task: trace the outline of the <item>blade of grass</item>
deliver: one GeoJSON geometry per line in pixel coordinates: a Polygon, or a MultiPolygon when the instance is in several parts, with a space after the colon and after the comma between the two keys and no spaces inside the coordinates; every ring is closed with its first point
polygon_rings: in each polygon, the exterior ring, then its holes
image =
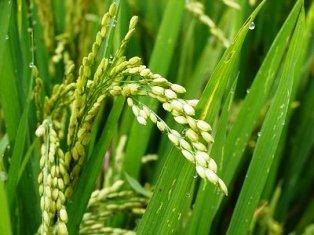
{"type": "Polygon", "coordinates": [[[94,189],[97,177],[102,165],[104,155],[110,144],[112,137],[113,139],[112,133],[117,129],[118,121],[124,105],[124,99],[118,98],[115,103],[114,106],[110,112],[109,116],[100,138],[93,152],[92,156],[88,160],[85,165],[79,178],[79,180],[75,190],[67,206],[68,210],[69,217],[68,228],[69,234],[78,234],[78,231],[81,220],[86,209],[87,204],[91,194],[94,189]]]}
{"type": "Polygon", "coordinates": [[[191,189],[195,180],[193,177],[194,170],[191,164],[190,164],[182,157],[180,152],[172,148],[168,155],[156,185],[154,188],[154,192],[145,213],[142,218],[137,228],[137,234],[170,234],[175,232],[175,229],[183,217],[184,217],[182,213],[186,207],[186,205],[191,203],[193,193],[191,189]],[[183,166],[185,170],[182,170],[183,166]]]}
{"type": "Polygon", "coordinates": [[[11,230],[10,217],[9,209],[9,205],[7,201],[7,197],[6,192],[4,187],[4,183],[0,178],[0,198],[1,204],[0,223],[0,234],[4,234],[8,235],[12,234],[11,230]]]}
{"type": "Polygon", "coordinates": [[[33,141],[33,142],[28,149],[23,160],[19,169],[18,179],[18,183],[20,179],[23,174],[25,169],[32,156],[33,152],[35,148],[38,143],[37,141],[33,141]]]}
{"type": "MultiPolygon", "coordinates": [[[[159,234],[164,234],[173,233],[180,223],[186,208],[191,202],[192,187],[194,183],[193,175],[194,171],[193,166],[183,158],[179,152],[175,150],[170,152],[170,156],[167,157],[166,161],[156,185],[155,190],[144,215],[138,226],[137,231],[140,234],[154,233],[159,234]],[[154,219],[158,213],[158,219],[154,219]],[[165,226],[160,226],[161,223],[165,226]]],[[[263,2],[252,14],[249,20],[245,24],[232,45],[228,48],[223,57],[217,66],[211,78],[208,83],[196,109],[198,113],[198,115],[212,123],[217,115],[222,96],[226,89],[227,83],[236,77],[236,65],[239,58],[241,46],[248,31],[248,27],[250,23],[254,18],[263,4],[263,2]]]]}
{"type": "MultiPolygon", "coordinates": [[[[222,174],[222,178],[227,185],[230,185],[237,168],[241,161],[241,157],[249,140],[250,135],[259,116],[259,113],[263,106],[268,96],[276,74],[274,71],[277,71],[285,52],[286,46],[286,41],[289,37],[294,27],[300,10],[301,4],[299,0],[274,41],[260,69],[257,74],[255,79],[243,103],[243,105],[223,147],[224,149],[224,159],[228,159],[223,166],[222,174]]],[[[221,204],[223,197],[219,194],[213,192],[213,185],[208,185],[205,189],[201,187],[195,203],[195,207],[202,211],[202,219],[200,220],[195,219],[194,228],[201,234],[207,234],[214,218],[221,204]],[[212,203],[205,203],[209,201],[212,203]]],[[[219,166],[222,163],[217,162],[219,166]]]]}
{"type": "Polygon", "coordinates": [[[266,1],[262,1],[259,5],[254,11],[243,25],[238,33],[235,38],[234,41],[224,54],[221,60],[217,66],[211,77],[210,82],[208,82],[202,95],[196,110],[202,119],[213,120],[217,113],[213,112],[210,112],[210,108],[212,107],[214,102],[218,99],[220,100],[225,90],[223,89],[218,89],[221,87],[225,87],[229,82],[233,82],[229,77],[236,78],[235,70],[240,56],[240,52],[245,39],[246,35],[249,30],[249,26],[256,16],[266,1]]]}
{"type": "Polygon", "coordinates": [[[34,133],[37,126],[36,113],[35,115],[36,110],[32,101],[33,97],[33,83],[34,79],[32,75],[33,69],[33,64],[35,64],[35,57],[40,51],[34,43],[34,25],[36,25],[32,11],[32,2],[23,0],[17,2],[16,16],[18,19],[19,39],[19,45],[22,55],[18,55],[20,63],[19,66],[23,69],[19,86],[23,86],[24,91],[23,104],[24,111],[28,109],[27,130],[24,152],[20,166],[23,172],[19,171],[18,180],[18,187],[17,192],[19,196],[18,201],[19,225],[20,227],[18,232],[23,232],[32,234],[37,232],[41,219],[39,197],[37,179],[39,169],[38,152],[32,152],[31,156],[28,155],[30,146],[34,140],[34,133]]]}
{"type": "Polygon", "coordinates": [[[1,103],[3,111],[6,129],[11,143],[13,143],[17,132],[18,127],[17,122],[18,124],[20,119],[21,113],[21,107],[18,97],[19,97],[18,92],[16,79],[14,75],[14,71],[12,61],[11,54],[8,47],[9,43],[10,42],[6,41],[4,54],[2,58],[7,58],[0,65],[0,89],[1,103]]]}
{"type": "Polygon", "coordinates": [[[20,165],[22,161],[25,148],[27,133],[28,135],[28,122],[29,108],[29,104],[28,104],[23,113],[21,119],[19,123],[13,151],[12,156],[10,169],[9,170],[7,186],[8,199],[10,207],[11,208],[13,209],[14,199],[16,198],[12,195],[16,195],[16,190],[18,182],[20,165]]]}
{"type": "Polygon", "coordinates": [[[272,86],[286,49],[286,40],[288,40],[295,26],[297,18],[301,9],[302,1],[298,1],[273,43],[250,89],[249,93],[245,99],[243,105],[235,123],[228,137],[226,144],[225,143],[226,149],[225,155],[231,159],[226,164],[224,172],[224,181],[230,182],[235,172],[235,171],[241,160],[241,156],[244,151],[258,117],[259,113],[263,106],[268,96],[272,86]]]}
{"type": "MultiPolygon", "coordinates": [[[[305,34],[300,51],[300,56],[301,58],[298,63],[300,63],[304,66],[296,66],[301,70],[297,72],[298,76],[294,82],[293,90],[291,96],[291,106],[294,101],[299,98],[299,93],[306,96],[307,94],[307,99],[301,101],[302,104],[308,105],[310,97],[307,93],[311,92],[303,85],[307,83],[307,79],[309,76],[309,63],[311,60],[310,45],[309,43],[311,39],[311,33],[314,29],[314,4],[313,2],[310,8],[307,13],[306,22],[306,26],[305,34]]],[[[291,131],[286,127],[283,131],[276,153],[277,157],[276,156],[271,168],[270,174],[267,181],[262,197],[264,198],[268,198],[272,191],[276,186],[276,179],[279,173],[281,173],[279,166],[282,162],[282,158],[284,155],[285,159],[284,153],[287,141],[291,141],[291,131]]],[[[285,168],[286,179],[290,178],[290,173],[300,173],[302,168],[301,165],[306,160],[301,157],[307,157],[307,154],[306,154],[309,142],[306,141],[304,142],[301,141],[300,146],[296,145],[293,145],[294,150],[300,151],[301,155],[292,150],[288,160],[284,162],[297,162],[299,165],[297,170],[296,170],[288,164],[285,168]],[[298,146],[298,148],[294,147],[298,146]]],[[[290,108],[287,115],[288,126],[290,122],[296,122],[293,119],[293,114],[299,113],[298,109],[290,108]]],[[[279,208],[282,209],[281,205],[285,200],[284,198],[290,194],[285,192],[285,186],[283,186],[283,192],[282,197],[279,208]]],[[[300,133],[296,138],[293,133],[293,142],[299,141],[298,138],[302,138],[300,133]]],[[[303,105],[300,109],[300,115],[307,115],[303,110],[303,105]]],[[[306,135],[310,133],[306,133],[312,129],[311,128],[304,129],[306,135]]],[[[282,211],[281,215],[285,215],[286,213],[282,211]]],[[[309,117],[303,117],[301,116],[300,119],[304,118],[306,119],[309,117]]],[[[300,128],[304,128],[300,122],[300,128]]],[[[292,189],[292,187],[287,187],[288,190],[292,189]]],[[[312,89],[310,83],[309,85],[310,89],[312,89]]],[[[289,191],[295,193],[294,190],[289,191]]]]}
{"type": "MultiPolygon", "coordinates": [[[[21,107],[24,107],[26,99],[25,100],[26,95],[24,92],[23,81],[24,77],[23,76],[23,58],[21,48],[20,40],[20,36],[18,31],[17,18],[17,9],[18,7],[16,2],[14,1],[12,4],[12,11],[10,21],[9,30],[9,34],[8,32],[9,39],[8,39],[11,56],[12,70],[13,75],[16,81],[16,86],[18,94],[18,96],[14,99],[19,99],[19,103],[21,104],[21,107]]],[[[29,67],[28,70],[30,70],[29,67]]]]}
{"type": "MultiPolygon", "coordinates": [[[[36,55],[35,53],[36,61],[36,65],[38,68],[40,76],[43,81],[45,94],[50,95],[50,92],[48,92],[50,89],[51,83],[51,79],[49,75],[48,69],[48,65],[47,61],[49,61],[49,56],[48,51],[45,45],[44,46],[43,35],[42,24],[38,23],[36,23],[30,30],[34,31],[33,32],[34,38],[34,43],[36,46],[36,55]]],[[[36,4],[30,4],[29,7],[30,8],[31,20],[35,20],[36,22],[41,22],[39,18],[37,13],[36,4]]],[[[34,64],[34,61],[33,61],[28,65],[31,66],[34,64]]]]}
{"type": "Polygon", "coordinates": [[[265,118],[261,131],[261,135],[258,140],[245,180],[230,223],[227,234],[246,234],[249,229],[250,224],[252,220],[253,214],[258,204],[259,199],[267,179],[267,178],[280,137],[285,121],[294,80],[296,76],[295,72],[296,68],[296,62],[299,58],[300,54],[298,49],[299,43],[303,39],[304,27],[304,13],[302,8],[288,52],[278,88],[271,106],[265,118]]]}
{"type": "MultiPolygon", "coordinates": [[[[215,161],[218,162],[223,163],[224,152],[224,148],[220,148],[226,140],[227,135],[228,123],[228,119],[230,115],[230,112],[235,91],[237,79],[235,81],[223,107],[222,112],[217,125],[217,129],[215,137],[215,141],[212,147],[211,153],[215,161]]],[[[203,207],[207,207],[207,204],[195,203],[193,210],[193,213],[191,217],[188,221],[186,234],[198,234],[200,230],[198,229],[199,224],[204,224],[208,222],[207,218],[203,218],[203,207]]],[[[197,198],[198,202],[204,202],[208,201],[206,193],[199,193],[197,198]]],[[[207,187],[207,182],[202,182],[200,186],[199,192],[205,188],[203,187],[207,187]]],[[[222,165],[223,164],[219,165],[218,173],[219,175],[222,169],[222,165]]],[[[217,191],[214,188],[213,190],[217,191]]]]}
{"type": "MultiPolygon", "coordinates": [[[[294,90],[299,90],[302,95],[301,106],[299,111],[300,115],[297,120],[298,126],[293,138],[294,145],[292,147],[290,156],[287,162],[289,163],[286,168],[285,175],[287,180],[284,184],[282,197],[280,201],[280,205],[277,214],[278,218],[283,218],[286,214],[291,200],[295,195],[295,189],[301,173],[305,166],[304,164],[309,156],[313,142],[313,117],[312,110],[314,99],[313,95],[314,89],[314,84],[310,77],[308,69],[308,61],[312,61],[311,56],[314,55],[303,53],[304,58],[303,61],[303,71],[306,72],[299,77],[304,77],[300,79],[301,86],[296,87],[294,90]],[[308,83],[304,79],[309,77],[308,83]],[[307,84],[305,88],[303,84],[307,84]],[[291,162],[294,166],[292,168],[291,162]]],[[[303,52],[310,51],[310,42],[312,33],[314,30],[314,2],[313,2],[308,12],[306,22],[306,35],[303,41],[303,52]]]]}
{"type": "Polygon", "coordinates": [[[0,2],[0,20],[1,24],[0,31],[0,57],[3,58],[5,47],[6,39],[7,41],[8,28],[10,20],[11,12],[11,5],[12,5],[10,0],[4,0],[0,2]]]}
{"type": "Polygon", "coordinates": [[[8,135],[6,134],[1,138],[0,143],[0,154],[1,158],[3,154],[4,154],[5,150],[9,144],[9,142],[8,135]]]}
{"type": "Polygon", "coordinates": [[[31,77],[31,70],[29,66],[32,60],[33,54],[33,50],[29,49],[33,47],[32,42],[30,35],[33,32],[29,32],[30,27],[31,28],[30,24],[30,20],[28,17],[29,12],[28,5],[27,1],[23,0],[24,1],[18,2],[18,9],[21,9],[20,13],[18,16],[20,42],[23,65],[20,66],[23,68],[22,82],[23,84],[24,94],[28,94],[29,90],[29,85],[31,77]]]}
{"type": "Polygon", "coordinates": [[[304,98],[304,102],[301,108],[300,113],[301,117],[298,121],[298,127],[297,131],[294,136],[294,143],[291,150],[291,157],[289,160],[288,171],[287,169],[286,174],[287,182],[284,188],[284,192],[280,204],[281,208],[278,214],[279,214],[281,218],[286,215],[291,202],[297,195],[294,193],[298,184],[298,181],[303,180],[300,177],[308,158],[311,157],[310,151],[314,143],[314,112],[312,107],[314,107],[314,85],[313,80],[306,97],[304,98]]]}
{"type": "MultiPolygon", "coordinates": [[[[18,182],[20,165],[22,161],[24,152],[29,140],[29,116],[31,104],[32,96],[32,87],[33,81],[32,76],[29,81],[28,87],[28,93],[26,99],[25,106],[22,113],[21,118],[17,117],[19,121],[13,120],[9,120],[9,122],[16,121],[14,123],[16,130],[15,142],[12,155],[7,185],[7,192],[9,197],[8,199],[11,210],[13,207],[15,197],[11,195],[16,195],[16,190],[18,182]],[[17,126],[16,123],[20,123],[17,126]]],[[[10,43],[11,47],[19,47],[19,36],[17,31],[12,31],[14,42],[10,43]]],[[[19,100],[16,98],[21,96],[17,95],[16,97],[14,93],[10,95],[15,97],[5,97],[5,99],[12,103],[12,100],[19,100]]],[[[18,91],[18,85],[22,85],[22,83],[17,83],[15,76],[5,80],[11,80],[16,83],[16,88],[13,90],[18,91]]],[[[17,28],[17,23],[14,19],[12,22],[12,27],[17,28]]],[[[16,63],[24,64],[20,59],[15,58],[13,61],[16,60],[16,63]]],[[[14,17],[16,17],[16,13],[14,13],[14,17]]],[[[18,6],[14,5],[15,9],[18,6]]],[[[20,86],[21,90],[23,88],[20,86]]],[[[14,56],[14,53],[11,54],[14,56]]],[[[13,65],[17,66],[17,64],[13,65]]]]}
{"type": "Polygon", "coordinates": [[[19,175],[21,174],[20,169],[23,163],[24,152],[28,145],[29,126],[28,128],[29,107],[30,105],[28,100],[24,111],[18,128],[16,141],[14,147],[12,155],[11,164],[9,171],[7,184],[7,188],[8,202],[10,207],[12,211],[15,211],[15,207],[18,206],[18,212],[20,213],[20,217],[19,224],[16,223],[15,226],[19,227],[19,230],[31,233],[34,233],[38,227],[40,219],[39,204],[39,200],[36,188],[36,183],[33,171],[32,166],[30,162],[26,162],[25,169],[22,177],[19,175]],[[17,198],[16,195],[24,195],[17,198]],[[18,183],[20,178],[20,184],[18,183]],[[29,203],[31,201],[34,203],[29,203]]]}
{"type": "MultiPolygon", "coordinates": [[[[10,235],[11,233],[10,214],[8,205],[6,192],[3,179],[0,178],[0,200],[2,204],[2,207],[0,215],[0,234],[6,234],[10,235]]],[[[0,174],[4,173],[2,171],[4,170],[2,160],[2,155],[5,151],[5,150],[9,143],[8,136],[7,134],[1,138],[0,143],[0,174]]]]}

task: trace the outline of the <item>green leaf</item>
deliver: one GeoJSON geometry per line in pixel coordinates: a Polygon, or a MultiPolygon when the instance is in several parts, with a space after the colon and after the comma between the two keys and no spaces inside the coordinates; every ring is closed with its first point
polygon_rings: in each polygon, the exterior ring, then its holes
{"type": "Polygon", "coordinates": [[[166,162],[162,169],[161,174],[155,187],[153,195],[143,216],[137,228],[137,234],[166,234],[173,233],[180,222],[184,215],[183,212],[187,205],[191,203],[193,193],[191,189],[195,180],[193,177],[194,170],[191,164],[185,160],[177,150],[172,149],[168,155],[166,162]]]}
{"type": "MultiPolygon", "coordinates": [[[[0,65],[0,97],[1,103],[3,110],[3,114],[5,122],[5,126],[10,140],[10,142],[14,142],[14,139],[16,135],[18,127],[17,122],[18,124],[21,116],[21,106],[18,97],[19,98],[16,78],[14,74],[13,64],[10,51],[8,47],[6,47],[2,58],[6,58],[0,65]]],[[[6,42],[5,46],[9,46],[9,42],[6,42]]]]}
{"type": "Polygon", "coordinates": [[[218,89],[226,86],[228,82],[233,82],[228,78],[231,76],[235,73],[236,66],[238,62],[241,53],[241,49],[245,38],[249,30],[249,26],[256,16],[265,2],[263,0],[247,20],[242,27],[236,36],[233,42],[224,54],[218,65],[216,67],[212,75],[210,80],[207,84],[197,107],[197,112],[202,119],[213,120],[216,115],[216,112],[211,112],[211,115],[207,115],[210,113],[210,109],[216,105],[212,104],[221,98],[225,89],[218,89]]]}
{"type": "Polygon", "coordinates": [[[311,147],[311,141],[313,138],[309,137],[312,128],[307,126],[304,122],[313,124],[310,120],[311,114],[304,110],[311,110],[311,93],[310,89],[314,88],[308,80],[309,69],[312,58],[310,43],[312,32],[314,32],[314,2],[313,2],[307,13],[305,35],[302,43],[302,47],[300,48],[301,58],[298,63],[302,65],[297,65],[300,71],[297,72],[298,76],[294,82],[293,90],[291,96],[291,107],[294,101],[300,97],[297,97],[301,94],[305,96],[300,102],[302,104],[300,109],[291,108],[288,110],[287,119],[291,126],[295,121],[292,115],[299,115],[296,113],[300,113],[300,121],[299,119],[296,133],[291,134],[290,130],[287,128],[284,129],[276,153],[280,155],[279,157],[275,157],[262,197],[266,198],[276,186],[276,178],[280,174],[282,174],[280,164],[283,163],[282,158],[285,158],[284,163],[287,167],[285,167],[285,179],[291,182],[283,186],[284,190],[279,204],[280,212],[276,214],[276,218],[280,220],[282,217],[287,215],[286,209],[289,204],[287,198],[295,194],[296,190],[293,185],[297,185],[296,177],[302,172],[306,160],[311,147]],[[298,144],[294,144],[291,153],[288,157],[284,154],[286,144],[292,137],[294,142],[298,142],[298,144]],[[297,166],[293,167],[295,162],[297,162],[297,166]],[[310,86],[303,87],[306,83],[310,86]],[[293,181],[295,182],[290,185],[289,184],[293,181]]]}
{"type": "Polygon", "coordinates": [[[137,192],[137,193],[142,194],[142,195],[147,197],[151,197],[151,192],[148,191],[143,188],[137,180],[130,176],[126,173],[125,172],[125,177],[131,188],[137,192]]]}
{"type": "Polygon", "coordinates": [[[12,155],[11,166],[9,170],[7,186],[8,199],[10,207],[12,209],[15,197],[16,193],[17,183],[18,185],[19,173],[20,165],[21,165],[25,148],[27,133],[28,135],[28,117],[29,111],[28,106],[23,113],[18,127],[17,136],[12,155]]]}
{"type": "Polygon", "coordinates": [[[0,31],[0,57],[3,58],[5,47],[6,42],[8,38],[7,36],[8,34],[8,28],[10,20],[11,12],[11,7],[12,5],[10,0],[2,0],[0,3],[0,20],[1,24],[0,31]]]}
{"type": "Polygon", "coordinates": [[[311,149],[314,144],[314,109],[311,107],[314,107],[314,83],[312,79],[309,85],[309,89],[306,95],[302,101],[302,104],[300,112],[300,117],[298,120],[298,126],[296,132],[294,136],[294,143],[291,149],[291,155],[288,161],[287,169],[285,173],[287,181],[284,188],[283,195],[280,202],[280,207],[281,207],[279,212],[280,216],[287,216],[287,211],[290,206],[292,201],[298,197],[298,194],[295,194],[297,188],[300,181],[304,181],[302,177],[302,171],[306,168],[306,163],[311,157],[311,149]]]}
{"type": "MultiPolygon", "coordinates": [[[[176,150],[170,153],[163,167],[152,198],[144,215],[138,226],[138,234],[144,234],[151,232],[158,234],[165,234],[174,232],[181,222],[182,217],[187,216],[186,211],[192,200],[194,180],[193,177],[194,170],[192,164],[185,160],[179,152],[176,150]],[[153,219],[157,210],[159,214],[157,219],[153,219]],[[160,226],[161,223],[165,226],[160,226]]],[[[240,55],[240,50],[247,32],[249,24],[252,21],[263,4],[263,2],[251,16],[249,21],[247,21],[231,46],[227,50],[215,70],[206,87],[196,108],[198,115],[212,123],[219,110],[221,99],[229,81],[233,83],[232,79],[236,78],[236,72],[235,68],[240,55]]]]}
{"type": "Polygon", "coordinates": [[[12,234],[11,230],[10,217],[9,209],[9,205],[7,201],[7,197],[6,192],[4,187],[4,183],[0,178],[0,198],[1,204],[0,223],[0,234],[3,234],[8,235],[12,234]]]}
{"type": "MultiPolygon", "coordinates": [[[[9,197],[8,199],[11,210],[12,209],[14,202],[15,197],[11,195],[16,195],[16,189],[18,184],[19,176],[19,169],[23,159],[23,155],[26,148],[28,144],[29,138],[29,116],[31,104],[32,96],[32,87],[33,81],[31,77],[28,87],[28,92],[27,96],[25,100],[26,100],[24,107],[23,112],[20,118],[15,115],[11,120],[6,120],[6,123],[11,123],[15,126],[16,130],[15,142],[13,151],[12,155],[11,164],[9,171],[7,187],[7,192],[9,197]],[[20,123],[17,126],[16,123],[20,123]]],[[[10,101],[13,100],[18,100],[19,95],[16,95],[13,91],[9,96],[4,99],[10,101]]],[[[19,47],[18,37],[18,33],[14,31],[16,39],[14,43],[12,42],[13,47],[19,47]]],[[[16,86],[21,83],[15,82],[15,77],[11,76],[10,78],[5,80],[10,80],[14,82],[16,86]]],[[[22,89],[22,87],[18,88],[17,86],[16,88],[12,87],[15,92],[22,89]]],[[[17,27],[15,20],[13,28],[17,27]]],[[[19,61],[15,63],[23,64],[19,61]]]]}
{"type": "Polygon", "coordinates": [[[33,142],[28,149],[22,162],[20,167],[18,177],[18,182],[21,178],[21,176],[22,176],[27,165],[33,155],[32,155],[35,148],[36,146],[37,148],[36,144],[39,144],[35,141],[33,141],[33,142]]]}
{"type": "MultiPolygon", "coordinates": [[[[216,162],[220,163],[218,171],[218,174],[221,173],[222,165],[224,161],[223,156],[224,158],[224,148],[221,147],[225,142],[227,134],[228,124],[228,118],[229,118],[233,100],[237,81],[236,79],[227,97],[224,106],[223,104],[222,112],[220,116],[215,137],[215,141],[212,147],[211,154],[216,162]]],[[[203,181],[200,186],[197,197],[197,203],[195,203],[192,216],[189,218],[187,226],[187,234],[196,234],[200,232],[199,224],[203,225],[205,234],[206,229],[209,225],[208,223],[208,219],[203,217],[204,209],[206,210],[209,205],[205,203],[208,201],[208,193],[203,193],[203,190],[211,190],[211,192],[207,191],[210,193],[215,190],[214,186],[210,187],[207,182],[203,181]],[[198,203],[202,201],[204,203],[198,203]]]]}
{"type": "Polygon", "coordinates": [[[8,135],[6,134],[1,138],[0,143],[0,156],[2,156],[4,154],[5,150],[9,144],[9,142],[8,135]]]}
{"type": "MultiPolygon", "coordinates": [[[[291,12],[282,28],[278,34],[265,58],[263,63],[258,72],[250,89],[250,91],[245,98],[242,107],[232,128],[225,142],[224,146],[220,146],[224,149],[224,159],[229,159],[224,162],[221,176],[227,186],[230,186],[235,173],[240,163],[246,146],[249,140],[250,136],[259,117],[259,113],[264,105],[274,81],[286,49],[286,40],[290,35],[294,28],[300,9],[301,5],[300,0],[291,12]]],[[[214,188],[211,184],[204,188],[200,188],[195,204],[195,208],[199,208],[202,212],[201,220],[195,219],[195,223],[194,228],[197,229],[198,233],[207,234],[210,228],[214,218],[222,202],[223,196],[214,192],[214,188]],[[206,203],[206,201],[210,201],[211,203],[206,203]]],[[[221,165],[219,161],[216,164],[221,165]]]]}
{"type": "Polygon", "coordinates": [[[302,8],[287,55],[280,81],[274,99],[266,116],[261,130],[261,134],[258,140],[246,177],[229,226],[227,234],[246,234],[249,229],[250,224],[252,220],[254,211],[258,205],[259,199],[265,185],[267,178],[273,159],[285,122],[294,80],[296,76],[295,71],[297,70],[296,66],[296,61],[301,57],[298,49],[299,43],[303,39],[304,33],[304,12],[302,8]]]}

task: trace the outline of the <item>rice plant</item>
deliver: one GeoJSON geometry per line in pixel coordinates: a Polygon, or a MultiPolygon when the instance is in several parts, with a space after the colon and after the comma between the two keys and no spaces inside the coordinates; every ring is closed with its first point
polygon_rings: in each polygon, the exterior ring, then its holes
{"type": "Polygon", "coordinates": [[[220,234],[314,234],[313,165],[314,123],[314,53],[314,2],[309,0],[290,1],[220,0],[215,1],[179,0],[144,1],[132,0],[93,1],[53,0],[1,0],[0,5],[0,176],[0,234],[220,234]]]}

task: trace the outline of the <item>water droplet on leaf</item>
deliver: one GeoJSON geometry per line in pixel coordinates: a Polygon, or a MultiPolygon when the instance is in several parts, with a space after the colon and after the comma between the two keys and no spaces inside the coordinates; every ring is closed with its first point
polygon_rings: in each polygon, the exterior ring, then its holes
{"type": "Polygon", "coordinates": [[[111,54],[109,57],[109,63],[112,64],[113,62],[113,56],[111,54]]]}
{"type": "Polygon", "coordinates": [[[255,23],[252,21],[249,26],[249,30],[254,30],[255,28],[255,23]]]}

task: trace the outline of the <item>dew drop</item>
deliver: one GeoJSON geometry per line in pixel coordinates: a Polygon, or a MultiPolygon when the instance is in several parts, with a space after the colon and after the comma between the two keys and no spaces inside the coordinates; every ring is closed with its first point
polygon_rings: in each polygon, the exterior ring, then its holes
{"type": "Polygon", "coordinates": [[[247,89],[246,92],[248,95],[250,93],[250,89],[247,89]]]}
{"type": "Polygon", "coordinates": [[[190,198],[191,194],[190,196],[190,193],[186,193],[186,197],[189,198],[190,198]]]}
{"type": "Polygon", "coordinates": [[[261,132],[258,132],[257,136],[258,135],[259,138],[261,136],[261,132]]]}
{"type": "Polygon", "coordinates": [[[249,30],[254,30],[255,28],[255,23],[252,21],[249,26],[249,30]]]}
{"type": "Polygon", "coordinates": [[[32,62],[29,63],[29,68],[33,68],[34,67],[34,63],[32,62]]]}
{"type": "Polygon", "coordinates": [[[112,64],[113,62],[113,56],[111,54],[109,57],[109,63],[112,64]]]}
{"type": "Polygon", "coordinates": [[[194,179],[198,178],[198,175],[196,173],[193,177],[194,179]]]}
{"type": "Polygon", "coordinates": [[[9,35],[6,35],[5,38],[5,40],[8,40],[9,39],[9,35]]]}

